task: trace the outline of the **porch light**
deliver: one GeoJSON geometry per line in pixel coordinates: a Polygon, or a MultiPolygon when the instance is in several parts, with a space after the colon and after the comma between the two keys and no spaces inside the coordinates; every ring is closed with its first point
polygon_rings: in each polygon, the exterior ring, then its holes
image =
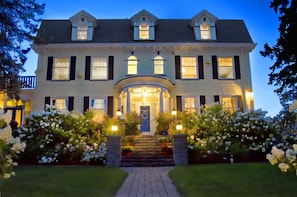
{"type": "Polygon", "coordinates": [[[181,131],[183,128],[182,124],[180,123],[179,122],[176,126],[176,131],[177,129],[178,133],[181,133],[181,131]]]}
{"type": "Polygon", "coordinates": [[[173,115],[175,117],[177,113],[177,112],[174,108],[171,113],[171,115],[173,115]]]}
{"type": "Polygon", "coordinates": [[[114,125],[111,127],[111,129],[114,134],[115,136],[115,134],[118,130],[118,126],[114,125]]]}
{"type": "Polygon", "coordinates": [[[146,90],[144,88],[143,92],[143,96],[146,96],[147,94],[146,90]]]}
{"type": "Polygon", "coordinates": [[[119,119],[121,117],[122,113],[119,108],[116,113],[116,115],[119,119]]]}

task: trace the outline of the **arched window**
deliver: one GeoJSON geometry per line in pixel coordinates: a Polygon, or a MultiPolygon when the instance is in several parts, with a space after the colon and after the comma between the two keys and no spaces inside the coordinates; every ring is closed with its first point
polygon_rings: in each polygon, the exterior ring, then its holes
{"type": "Polygon", "coordinates": [[[210,31],[210,27],[208,23],[204,22],[200,25],[201,40],[202,39],[210,39],[211,37],[210,31]]]}
{"type": "Polygon", "coordinates": [[[149,39],[149,27],[148,23],[144,22],[142,22],[139,26],[139,38],[142,39],[149,39]]]}
{"type": "Polygon", "coordinates": [[[154,64],[154,74],[164,74],[164,58],[162,56],[158,55],[156,56],[155,56],[153,60],[154,64]]]}
{"type": "Polygon", "coordinates": [[[128,57],[128,69],[127,74],[137,74],[137,70],[138,60],[136,56],[132,55],[128,57]]]}

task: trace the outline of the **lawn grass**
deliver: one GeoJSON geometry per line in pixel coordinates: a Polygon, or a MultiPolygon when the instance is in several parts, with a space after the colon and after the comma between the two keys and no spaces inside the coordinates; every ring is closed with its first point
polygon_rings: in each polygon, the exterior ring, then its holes
{"type": "Polygon", "coordinates": [[[297,196],[297,177],[295,172],[290,172],[284,173],[279,170],[277,166],[273,166],[268,163],[240,163],[238,164],[213,164],[180,166],[176,166],[173,170],[169,172],[169,177],[170,177],[180,193],[184,197],[213,197],[230,197],[234,196],[239,197],[263,197],[267,196],[272,197],[288,197],[297,196]]]}
{"type": "Polygon", "coordinates": [[[5,197],[81,197],[85,196],[90,197],[110,197],[114,196],[128,174],[117,167],[95,166],[20,166],[15,168],[16,176],[4,181],[2,191],[2,196],[5,197]]]}

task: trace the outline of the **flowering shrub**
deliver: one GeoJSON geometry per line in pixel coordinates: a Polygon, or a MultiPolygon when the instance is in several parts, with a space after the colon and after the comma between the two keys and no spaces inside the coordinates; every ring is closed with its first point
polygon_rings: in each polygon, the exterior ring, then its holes
{"type": "Polygon", "coordinates": [[[26,145],[23,141],[22,143],[19,137],[14,138],[12,135],[12,131],[11,128],[8,123],[10,122],[11,118],[11,114],[6,113],[5,115],[3,111],[4,110],[0,110],[0,183],[3,178],[9,178],[13,175],[15,175],[14,170],[13,172],[13,167],[18,165],[18,163],[14,160],[17,159],[19,154],[25,150],[26,145]]]}
{"type": "Polygon", "coordinates": [[[45,164],[56,163],[75,162],[88,161],[85,159],[86,151],[90,150],[90,146],[94,151],[98,151],[94,145],[99,143],[105,140],[101,130],[97,130],[98,124],[92,120],[93,115],[92,111],[87,111],[85,115],[75,112],[60,111],[56,107],[47,105],[44,111],[37,111],[31,114],[26,120],[27,124],[19,127],[18,132],[19,135],[22,140],[26,141],[28,149],[21,156],[22,161],[25,162],[45,164]]]}
{"type": "Polygon", "coordinates": [[[286,172],[289,170],[295,170],[297,176],[297,158],[296,160],[297,154],[297,144],[293,144],[291,148],[286,149],[286,151],[283,150],[278,148],[275,146],[272,147],[271,153],[267,154],[266,157],[272,165],[278,164],[278,166],[282,172],[286,172]]]}

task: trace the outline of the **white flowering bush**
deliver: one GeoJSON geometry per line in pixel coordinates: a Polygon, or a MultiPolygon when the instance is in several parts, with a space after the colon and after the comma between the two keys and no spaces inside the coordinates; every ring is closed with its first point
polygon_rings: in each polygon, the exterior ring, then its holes
{"type": "Polygon", "coordinates": [[[25,150],[26,146],[26,144],[25,143],[21,141],[19,137],[13,137],[11,128],[9,125],[9,123],[11,119],[11,114],[6,113],[6,115],[1,109],[0,112],[0,184],[2,180],[2,179],[9,178],[15,174],[14,170],[13,172],[13,167],[18,165],[16,159],[18,159],[18,155],[25,150]]]}
{"type": "Polygon", "coordinates": [[[24,154],[21,155],[22,162],[27,163],[31,163],[50,164],[54,163],[59,164],[68,164],[84,162],[85,152],[96,143],[99,144],[105,140],[101,130],[98,128],[98,124],[92,120],[93,114],[90,110],[83,115],[78,112],[70,112],[58,110],[55,106],[46,105],[45,110],[32,113],[26,120],[26,124],[18,128],[18,133],[21,139],[27,143],[27,148],[24,154]]]}
{"type": "Polygon", "coordinates": [[[274,165],[278,164],[279,169],[283,172],[291,171],[295,171],[297,176],[297,143],[295,144],[293,144],[291,148],[288,148],[285,150],[280,149],[275,146],[272,147],[271,153],[267,153],[266,157],[272,165],[274,165]]]}

